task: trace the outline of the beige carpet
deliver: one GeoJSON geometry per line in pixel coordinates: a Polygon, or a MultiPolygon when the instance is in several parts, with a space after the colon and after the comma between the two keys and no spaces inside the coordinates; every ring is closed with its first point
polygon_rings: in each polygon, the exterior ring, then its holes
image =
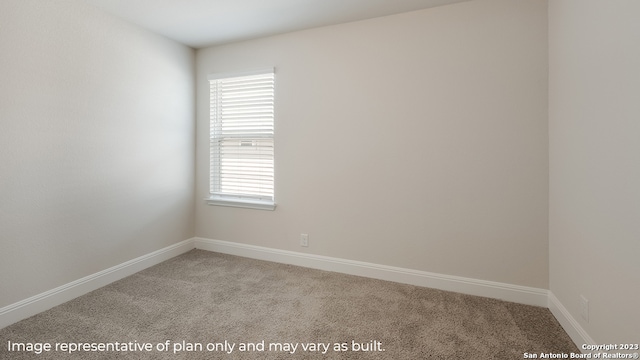
{"type": "Polygon", "coordinates": [[[0,330],[0,359],[305,359],[309,358],[346,359],[522,359],[525,353],[578,353],[577,349],[547,309],[418,287],[219,254],[200,250],[194,250],[45,312],[0,330]],[[52,348],[48,351],[42,350],[28,343],[48,343],[52,348]]]}

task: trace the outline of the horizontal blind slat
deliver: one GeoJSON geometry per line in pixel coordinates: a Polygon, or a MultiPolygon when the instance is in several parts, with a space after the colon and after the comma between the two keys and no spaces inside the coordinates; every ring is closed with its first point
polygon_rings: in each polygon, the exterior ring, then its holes
{"type": "Polygon", "coordinates": [[[211,144],[210,194],[225,195],[273,200],[274,190],[274,150],[273,146],[274,126],[274,73],[270,72],[265,74],[215,79],[210,81],[210,140],[211,144]]]}

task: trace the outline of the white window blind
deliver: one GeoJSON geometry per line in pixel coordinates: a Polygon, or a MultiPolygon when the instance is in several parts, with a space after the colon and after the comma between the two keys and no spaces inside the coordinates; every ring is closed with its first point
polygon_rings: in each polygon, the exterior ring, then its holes
{"type": "Polygon", "coordinates": [[[210,204],[274,209],[274,84],[275,78],[273,69],[230,76],[224,75],[209,75],[210,89],[210,204]]]}

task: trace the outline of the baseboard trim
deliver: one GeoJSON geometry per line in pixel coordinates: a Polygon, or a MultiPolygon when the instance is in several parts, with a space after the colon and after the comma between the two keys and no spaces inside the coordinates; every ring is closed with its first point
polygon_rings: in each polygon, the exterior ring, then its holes
{"type": "Polygon", "coordinates": [[[548,307],[551,312],[576,345],[584,353],[589,352],[581,349],[582,344],[588,344],[592,345],[596,344],[595,342],[588,334],[551,291],[549,291],[548,300],[548,307]]]}
{"type": "Polygon", "coordinates": [[[196,248],[216,252],[250,258],[366,277],[492,298],[530,305],[547,307],[556,318],[567,333],[578,347],[584,344],[595,344],[594,341],[550,290],[434,273],[351,260],[276,249],[245,244],[202,238],[192,238],[139,257],[10,305],[0,308],[0,329],[109,284],[196,248]]]}
{"type": "Polygon", "coordinates": [[[164,261],[194,249],[194,239],[192,238],[139,257],[107,269],[82,278],[10,305],[0,308],[0,329],[14,323],[32,316],[104,286],[164,261]]]}
{"type": "Polygon", "coordinates": [[[276,249],[224,241],[201,238],[194,238],[194,245],[198,249],[287,264],[372,278],[389,281],[450,291],[504,300],[523,304],[548,307],[547,289],[542,289],[476,279],[447,275],[364,262],[276,249]]]}

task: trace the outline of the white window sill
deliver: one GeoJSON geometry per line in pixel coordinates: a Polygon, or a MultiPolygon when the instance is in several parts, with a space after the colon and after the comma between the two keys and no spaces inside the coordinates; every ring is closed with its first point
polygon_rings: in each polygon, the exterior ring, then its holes
{"type": "Polygon", "coordinates": [[[276,204],[272,201],[259,200],[245,199],[234,199],[214,197],[210,197],[205,199],[208,205],[213,206],[222,206],[244,208],[256,209],[261,210],[267,210],[271,211],[275,210],[276,204]]]}

